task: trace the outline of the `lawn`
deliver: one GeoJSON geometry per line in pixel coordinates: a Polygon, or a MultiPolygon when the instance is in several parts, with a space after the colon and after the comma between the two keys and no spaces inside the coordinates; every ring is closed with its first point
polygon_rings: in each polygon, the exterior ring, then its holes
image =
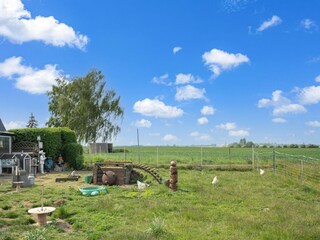
{"type": "MultiPolygon", "coordinates": [[[[136,146],[125,146],[121,147],[114,147],[113,153],[88,154],[88,148],[85,148],[85,163],[93,163],[98,161],[113,160],[124,160],[145,163],[153,165],[159,165],[168,164],[173,159],[177,161],[181,164],[196,164],[200,165],[221,164],[237,164],[235,165],[244,164],[252,164],[253,157],[258,160],[272,160],[273,150],[272,148],[257,148],[253,149],[249,148],[212,147],[208,146],[204,147],[196,146],[183,147],[175,146],[142,146],[139,148],[136,146]]],[[[276,157],[283,158],[282,154],[304,156],[320,159],[320,148],[275,148],[276,153],[282,153],[280,154],[276,154],[276,157]]],[[[292,158],[288,157],[286,158],[290,159],[292,158]]]]}
{"type": "MultiPolygon", "coordinates": [[[[68,175],[68,173],[58,174],[48,174],[37,177],[35,185],[31,188],[23,188],[20,193],[14,193],[9,181],[2,181],[0,188],[0,239],[153,239],[281,239],[319,239],[320,233],[320,192],[315,188],[305,186],[288,178],[272,174],[272,170],[267,169],[266,174],[261,177],[257,170],[243,172],[239,171],[185,170],[179,169],[179,187],[177,192],[171,192],[165,185],[160,185],[147,175],[145,181],[150,181],[150,187],[143,190],[138,190],[136,185],[107,187],[108,194],[89,197],[82,196],[78,190],[79,186],[87,186],[83,178],[91,172],[83,172],[79,182],[69,182],[55,183],[55,178],[68,175]],[[43,200],[46,205],[56,206],[57,210],[48,218],[53,222],[45,227],[38,228],[33,226],[34,220],[27,212],[29,208],[41,206],[41,193],[42,183],[45,189],[43,200]],[[216,174],[220,182],[215,187],[211,183],[212,179],[216,174]],[[32,234],[45,237],[32,238],[32,234]]],[[[160,169],[161,175],[166,178],[169,174],[169,169],[160,169]]]]}

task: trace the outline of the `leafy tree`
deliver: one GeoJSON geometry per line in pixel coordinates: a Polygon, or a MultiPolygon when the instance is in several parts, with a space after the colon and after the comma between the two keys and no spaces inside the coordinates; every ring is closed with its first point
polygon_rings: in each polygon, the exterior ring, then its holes
{"type": "Polygon", "coordinates": [[[297,144],[291,144],[290,143],[289,148],[298,148],[300,146],[297,144]]]}
{"type": "Polygon", "coordinates": [[[28,128],[37,128],[38,124],[37,120],[36,120],[34,115],[33,114],[32,112],[31,115],[29,119],[28,124],[25,126],[28,128]]]}
{"type": "Polygon", "coordinates": [[[250,142],[246,142],[245,147],[249,147],[247,148],[251,147],[250,148],[255,145],[252,141],[248,141],[250,142]]]}
{"type": "Polygon", "coordinates": [[[49,111],[51,112],[51,116],[47,124],[50,127],[68,127],[76,132],[78,140],[86,143],[91,142],[96,142],[97,139],[101,137],[103,141],[109,140],[116,136],[120,132],[120,128],[118,125],[118,119],[122,120],[124,112],[120,105],[120,98],[114,90],[106,90],[106,83],[104,79],[104,76],[101,71],[92,70],[83,77],[76,77],[69,81],[63,78],[57,79],[56,82],[56,86],[53,86],[51,91],[47,93],[49,97],[49,111]]]}
{"type": "Polygon", "coordinates": [[[246,140],[247,139],[243,138],[241,140],[240,138],[239,144],[242,146],[246,145],[246,140]]]}

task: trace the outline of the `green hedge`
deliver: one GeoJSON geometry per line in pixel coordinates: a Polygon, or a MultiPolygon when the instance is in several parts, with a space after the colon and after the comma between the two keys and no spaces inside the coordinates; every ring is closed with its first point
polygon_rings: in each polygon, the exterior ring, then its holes
{"type": "Polygon", "coordinates": [[[68,163],[70,168],[72,168],[76,170],[82,169],[83,167],[84,160],[83,155],[83,149],[81,145],[77,143],[69,143],[65,145],[64,144],[63,159],[68,163]]]}
{"type": "Polygon", "coordinates": [[[43,149],[46,154],[46,156],[55,159],[61,155],[64,155],[65,145],[72,143],[77,143],[76,138],[75,132],[67,128],[27,128],[23,129],[13,129],[9,131],[15,133],[14,142],[28,141],[32,142],[37,143],[37,136],[40,136],[43,143],[43,149]]]}

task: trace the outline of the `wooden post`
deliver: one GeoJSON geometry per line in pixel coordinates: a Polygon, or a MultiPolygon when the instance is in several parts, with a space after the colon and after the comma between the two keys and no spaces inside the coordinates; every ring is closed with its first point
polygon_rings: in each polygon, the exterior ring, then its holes
{"type": "Polygon", "coordinates": [[[176,161],[171,161],[170,164],[170,176],[169,187],[171,190],[172,191],[177,191],[177,187],[178,177],[177,165],[176,161]]]}

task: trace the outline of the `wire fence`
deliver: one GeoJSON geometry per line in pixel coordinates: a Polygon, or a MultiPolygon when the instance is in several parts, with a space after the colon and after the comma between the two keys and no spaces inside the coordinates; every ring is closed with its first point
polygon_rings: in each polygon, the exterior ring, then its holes
{"type": "Polygon", "coordinates": [[[262,169],[269,171],[272,171],[274,175],[281,176],[300,183],[304,185],[313,186],[320,189],[320,159],[303,155],[297,155],[285,153],[278,151],[272,150],[274,151],[266,152],[262,153],[254,150],[255,163],[255,167],[257,170],[262,169]]]}
{"type": "Polygon", "coordinates": [[[210,167],[215,169],[236,170],[241,170],[245,169],[250,170],[254,169],[258,170],[261,168],[269,174],[271,173],[277,176],[282,176],[305,185],[312,185],[320,188],[320,159],[316,157],[320,155],[320,148],[312,149],[258,148],[245,148],[213,147],[206,147],[198,146],[196,147],[144,147],[140,149],[136,147],[129,147],[115,148],[113,153],[90,154],[86,154],[85,159],[85,164],[87,168],[92,167],[95,162],[99,162],[111,160],[114,161],[130,161],[137,163],[146,164],[155,167],[169,166],[171,160],[177,161],[179,166],[202,167],[210,167]]]}

